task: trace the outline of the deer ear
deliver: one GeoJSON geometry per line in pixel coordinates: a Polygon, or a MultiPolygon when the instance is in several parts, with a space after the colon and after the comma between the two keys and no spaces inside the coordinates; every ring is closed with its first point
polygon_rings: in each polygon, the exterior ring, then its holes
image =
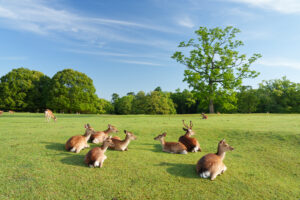
{"type": "Polygon", "coordinates": [[[108,127],[112,126],[110,125],[112,124],[108,124],[108,127]]]}
{"type": "Polygon", "coordinates": [[[165,132],[161,135],[166,136],[168,134],[165,132]]]}
{"type": "Polygon", "coordinates": [[[113,137],[111,135],[107,138],[111,139],[113,137]]]}
{"type": "Polygon", "coordinates": [[[124,130],[125,135],[127,132],[127,130],[124,130]]]}
{"type": "Polygon", "coordinates": [[[87,128],[87,125],[85,123],[84,128],[87,128]]]}
{"type": "Polygon", "coordinates": [[[185,128],[182,129],[185,131],[187,131],[187,129],[185,128]]]}

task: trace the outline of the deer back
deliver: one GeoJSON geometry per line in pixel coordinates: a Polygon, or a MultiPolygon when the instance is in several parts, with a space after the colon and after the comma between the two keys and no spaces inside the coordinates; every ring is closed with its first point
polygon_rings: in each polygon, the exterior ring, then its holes
{"type": "Polygon", "coordinates": [[[187,149],[187,151],[192,151],[195,147],[199,145],[199,144],[196,138],[193,138],[189,136],[186,134],[184,135],[179,138],[179,142],[181,142],[187,149]]]}
{"type": "Polygon", "coordinates": [[[92,149],[86,154],[85,159],[85,163],[89,165],[92,164],[103,156],[104,156],[104,153],[100,147],[95,147],[92,149]]]}

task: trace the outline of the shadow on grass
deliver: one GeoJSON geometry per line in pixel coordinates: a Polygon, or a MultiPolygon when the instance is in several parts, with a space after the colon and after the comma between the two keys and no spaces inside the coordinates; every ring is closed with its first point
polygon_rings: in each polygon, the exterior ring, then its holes
{"type": "Polygon", "coordinates": [[[199,178],[196,173],[196,171],[195,164],[189,164],[175,163],[171,163],[163,162],[157,165],[160,166],[165,166],[169,167],[165,170],[170,174],[176,176],[178,176],[186,178],[199,178]]]}
{"type": "Polygon", "coordinates": [[[67,152],[65,149],[65,144],[52,142],[42,142],[43,144],[47,144],[45,145],[46,149],[58,151],[62,152],[61,151],[67,152]]]}
{"type": "Polygon", "coordinates": [[[84,159],[85,155],[75,154],[73,155],[71,155],[62,159],[61,160],[62,163],[65,164],[75,166],[87,167],[85,163],[84,164],[84,159]]]}

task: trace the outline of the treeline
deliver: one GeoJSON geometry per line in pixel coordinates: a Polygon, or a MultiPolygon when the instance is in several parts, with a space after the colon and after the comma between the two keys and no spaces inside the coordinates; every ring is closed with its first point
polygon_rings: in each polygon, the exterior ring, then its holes
{"type": "MultiPolygon", "coordinates": [[[[126,114],[179,114],[208,112],[209,99],[202,93],[186,90],[181,91],[178,89],[174,92],[165,92],[159,87],[148,93],[141,91],[137,93],[129,92],[126,96],[120,97],[117,93],[113,93],[111,102],[104,99],[98,98],[92,79],[83,73],[70,69],[66,69],[58,72],[51,78],[40,72],[23,68],[18,68],[1,77],[0,82],[0,110],[10,110],[32,112],[43,112],[46,107],[56,112],[75,113],[126,114]]],[[[238,90],[226,91],[218,90],[215,101],[215,112],[228,113],[300,113],[300,84],[291,82],[284,77],[281,79],[271,80],[260,83],[258,89],[254,89],[249,86],[240,86],[238,90]]]]}

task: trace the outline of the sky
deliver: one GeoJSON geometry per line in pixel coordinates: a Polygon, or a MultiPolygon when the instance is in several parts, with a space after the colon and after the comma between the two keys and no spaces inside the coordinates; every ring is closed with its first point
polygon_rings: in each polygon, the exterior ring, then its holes
{"type": "Polygon", "coordinates": [[[51,77],[57,72],[66,68],[70,68],[84,73],[93,79],[97,95],[110,101],[112,93],[118,93],[121,97],[129,92],[137,92],[141,90],[148,92],[153,90],[159,85],[163,91],[175,91],[175,89],[189,89],[187,83],[183,82],[185,66],[170,58],[175,51],[180,50],[177,46],[182,41],[187,41],[191,38],[196,38],[194,31],[203,25],[209,28],[233,26],[241,30],[237,37],[246,44],[238,50],[250,57],[254,53],[260,53],[263,57],[250,67],[261,73],[258,78],[244,80],[243,85],[252,85],[255,89],[264,80],[276,79],[285,76],[293,82],[300,82],[300,0],[150,0],[32,0],[0,0],[0,77],[15,68],[23,67],[33,70],[40,71],[51,77]]]}

